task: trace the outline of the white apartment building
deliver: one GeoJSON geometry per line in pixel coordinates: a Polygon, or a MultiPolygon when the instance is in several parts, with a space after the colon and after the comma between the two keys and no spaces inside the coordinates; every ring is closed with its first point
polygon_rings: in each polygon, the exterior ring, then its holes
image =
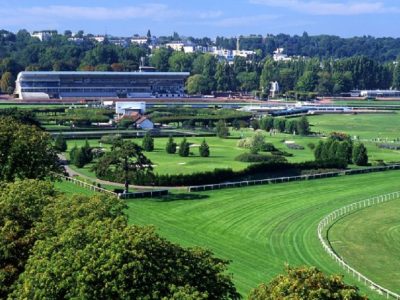
{"type": "Polygon", "coordinates": [[[287,54],[284,54],[284,48],[277,48],[273,53],[273,60],[276,61],[288,61],[292,60],[292,58],[287,56],[287,54]]]}
{"type": "Polygon", "coordinates": [[[134,44],[143,45],[148,43],[148,38],[145,36],[133,36],[130,40],[131,43],[134,44]]]}
{"type": "Polygon", "coordinates": [[[52,30],[45,30],[43,31],[34,31],[31,35],[31,37],[35,37],[39,39],[41,41],[46,41],[50,40],[53,35],[57,33],[56,31],[52,30]]]}

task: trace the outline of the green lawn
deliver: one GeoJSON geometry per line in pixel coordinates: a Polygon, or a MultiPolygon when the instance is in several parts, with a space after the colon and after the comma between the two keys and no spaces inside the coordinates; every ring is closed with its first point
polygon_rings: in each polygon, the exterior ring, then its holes
{"type": "MultiPolygon", "coordinates": [[[[209,137],[205,138],[210,147],[211,155],[207,158],[200,157],[198,147],[204,138],[194,137],[187,137],[188,142],[192,143],[191,152],[194,154],[187,157],[181,157],[177,154],[167,154],[165,148],[168,138],[155,138],[155,151],[151,152],[146,152],[145,155],[151,159],[154,165],[154,172],[161,174],[189,174],[194,172],[211,171],[217,168],[231,168],[235,170],[240,170],[245,168],[249,163],[235,161],[235,157],[240,154],[248,151],[237,146],[238,139],[234,137],[227,139],[222,139],[215,137],[209,137]]],[[[299,162],[313,159],[313,153],[306,145],[311,142],[317,143],[318,139],[314,138],[307,138],[296,136],[281,134],[271,137],[266,133],[266,141],[271,142],[279,149],[294,154],[294,157],[288,157],[288,161],[299,162]],[[304,146],[305,150],[289,150],[282,141],[284,140],[292,140],[304,146]]],[[[68,149],[72,149],[76,144],[79,147],[84,145],[85,140],[70,140],[68,143],[68,149]]],[[[88,165],[78,171],[87,176],[94,177],[94,175],[90,170],[92,165],[88,165]]],[[[90,146],[99,146],[98,140],[89,140],[90,146]]],[[[248,136],[254,133],[246,129],[242,134],[248,136]]],[[[183,138],[174,138],[175,142],[179,144],[183,138]]],[[[141,139],[131,139],[135,142],[141,145],[141,139]]],[[[240,132],[233,132],[238,137],[240,132]]],[[[102,147],[109,148],[109,145],[102,145],[102,147]]]]}
{"type": "Polygon", "coordinates": [[[353,115],[349,114],[331,115],[318,115],[309,117],[309,121],[313,126],[310,128],[315,132],[321,132],[327,134],[334,131],[346,132],[352,136],[358,136],[362,139],[373,139],[377,138],[386,139],[386,138],[391,139],[400,138],[400,116],[397,112],[393,114],[363,114],[353,115]]]}
{"type": "MultiPolygon", "coordinates": [[[[176,154],[166,154],[165,147],[168,138],[155,138],[155,151],[145,153],[152,161],[154,165],[154,172],[161,174],[187,174],[195,172],[211,171],[217,168],[231,168],[235,170],[240,170],[245,168],[249,164],[235,161],[235,157],[248,150],[237,147],[237,143],[240,136],[247,137],[253,135],[254,131],[247,129],[237,131],[231,131],[232,135],[230,139],[222,139],[215,137],[207,137],[206,140],[210,147],[211,155],[209,158],[203,158],[199,156],[198,147],[204,138],[196,137],[187,137],[188,142],[192,143],[191,151],[193,155],[184,158],[176,154]]],[[[347,133],[353,136],[358,136],[362,139],[383,138],[400,138],[400,116],[397,114],[379,114],[375,115],[370,114],[366,115],[329,115],[313,116],[309,118],[313,131],[328,134],[333,131],[339,131],[347,133]]],[[[295,156],[286,158],[291,162],[302,162],[314,159],[313,152],[306,146],[310,143],[317,144],[320,139],[316,137],[307,137],[295,136],[288,134],[279,134],[272,136],[266,133],[266,141],[274,144],[276,148],[293,154],[295,156]],[[305,150],[290,150],[283,142],[287,140],[295,141],[298,144],[304,146],[305,150]]],[[[368,149],[369,158],[370,162],[374,163],[380,159],[388,163],[400,161],[400,151],[396,150],[381,149],[377,147],[376,142],[368,141],[363,141],[368,149]]],[[[92,178],[96,177],[91,170],[91,165],[79,170],[83,174],[92,178]]],[[[68,140],[68,149],[71,149],[74,145],[83,146],[85,140],[68,140]]],[[[100,146],[98,140],[89,140],[91,146],[100,146]]],[[[141,144],[141,139],[132,139],[136,143],[141,144]]],[[[175,142],[179,144],[183,138],[176,138],[175,142]]],[[[100,145],[108,149],[110,145],[100,145]]]]}
{"type": "Polygon", "coordinates": [[[90,196],[96,194],[96,193],[88,189],[81,187],[70,182],[64,181],[58,181],[54,182],[55,189],[69,196],[71,196],[75,194],[82,195],[90,196]]]}
{"type": "Polygon", "coordinates": [[[400,265],[399,253],[400,249],[400,200],[394,200],[394,201],[383,204],[358,211],[341,219],[330,228],[329,233],[329,239],[336,252],[343,257],[352,266],[368,277],[372,279],[377,283],[395,292],[400,293],[400,279],[399,275],[400,265]]]}
{"type": "MultiPolygon", "coordinates": [[[[329,212],[344,205],[376,195],[399,190],[400,171],[389,171],[380,173],[333,178],[329,179],[224,190],[194,194],[173,195],[161,200],[140,200],[128,201],[130,222],[135,224],[154,225],[160,234],[173,241],[186,246],[200,246],[212,249],[218,256],[232,261],[229,270],[234,276],[234,282],[241,293],[246,295],[250,289],[262,282],[268,281],[278,273],[282,273],[285,262],[294,265],[311,265],[319,267],[325,272],[344,274],[343,270],[324,252],[317,238],[316,230],[318,222],[329,212]]],[[[364,287],[362,292],[368,292],[374,299],[378,297],[364,287]]],[[[347,275],[346,280],[353,284],[357,282],[347,275]]],[[[400,259],[397,254],[393,259],[400,259]]]]}

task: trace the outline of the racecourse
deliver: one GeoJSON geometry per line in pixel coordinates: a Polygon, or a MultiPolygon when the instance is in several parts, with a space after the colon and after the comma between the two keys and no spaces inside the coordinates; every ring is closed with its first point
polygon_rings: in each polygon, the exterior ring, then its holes
{"type": "Polygon", "coordinates": [[[400,247],[400,199],[389,202],[357,211],[339,220],[330,228],[328,238],[333,248],[347,263],[367,277],[372,278],[377,283],[397,293],[400,293],[400,279],[399,275],[400,265],[399,253],[400,247]]]}
{"type": "MultiPolygon", "coordinates": [[[[323,216],[335,209],[347,204],[373,196],[399,190],[400,174],[399,170],[380,173],[341,177],[321,180],[252,187],[247,188],[223,190],[196,194],[172,195],[162,200],[136,200],[128,202],[128,212],[131,223],[155,226],[160,234],[173,241],[186,246],[202,246],[213,250],[217,256],[233,261],[228,270],[234,274],[234,281],[241,293],[245,295],[258,284],[269,280],[278,273],[282,273],[285,262],[294,265],[308,265],[317,266],[325,272],[343,274],[344,272],[324,251],[318,241],[316,230],[318,223],[323,216]]],[[[363,291],[374,299],[379,297],[358,283],[363,291]]],[[[346,281],[353,284],[358,284],[349,276],[345,276],[346,281]]],[[[398,259],[397,255],[392,259],[398,259]]]]}

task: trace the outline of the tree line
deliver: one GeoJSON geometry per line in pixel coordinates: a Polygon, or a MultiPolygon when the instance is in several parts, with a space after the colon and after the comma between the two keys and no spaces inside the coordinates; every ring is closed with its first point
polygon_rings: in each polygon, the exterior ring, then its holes
{"type": "MultiPolygon", "coordinates": [[[[310,36],[306,31],[301,35],[295,35],[281,34],[275,35],[269,34],[265,36],[255,35],[240,37],[240,48],[247,50],[259,50],[264,56],[272,54],[278,48],[284,48],[287,55],[293,56],[317,57],[322,59],[331,58],[339,59],[354,56],[366,56],[375,60],[384,62],[393,61],[398,58],[400,51],[400,38],[385,37],[377,38],[370,36],[365,36],[346,38],[333,35],[320,35],[310,36]]],[[[236,49],[237,39],[218,36],[216,39],[216,46],[232,50],[236,49]]]]}
{"type": "MultiPolygon", "coordinates": [[[[291,91],[308,92],[315,92],[321,95],[334,95],[354,89],[373,89],[400,88],[400,64],[393,63],[399,52],[399,39],[376,39],[368,37],[364,39],[372,43],[371,47],[357,46],[366,50],[376,49],[390,49],[391,54],[383,57],[358,51],[349,51],[341,56],[331,52],[332,46],[325,37],[315,37],[303,36],[299,39],[293,37],[293,42],[289,43],[290,37],[280,36],[267,50],[263,50],[265,41],[274,40],[273,36],[266,37],[261,44],[245,44],[252,39],[243,39],[242,47],[259,50],[251,60],[236,56],[232,64],[208,54],[196,53],[186,53],[165,48],[150,50],[147,46],[131,45],[127,47],[117,46],[108,42],[98,43],[85,38],[81,44],[67,40],[70,35],[55,34],[50,40],[42,42],[33,37],[25,30],[20,30],[16,34],[3,30],[0,33],[0,68],[1,80],[0,85],[2,92],[12,94],[16,77],[20,71],[73,71],[77,70],[94,71],[137,71],[142,58],[159,71],[186,71],[191,73],[186,85],[187,93],[192,94],[206,94],[216,91],[249,92],[258,91],[260,96],[267,96],[271,81],[278,81],[283,94],[291,91]],[[309,57],[286,62],[275,62],[271,57],[272,50],[278,45],[285,47],[285,43],[294,45],[286,47],[289,54],[304,55],[309,57]],[[314,38],[324,40],[317,45],[325,55],[320,55],[318,51],[306,52],[294,46],[311,48],[315,43],[314,38]],[[385,47],[373,47],[374,43],[384,43],[385,47]]],[[[217,45],[226,47],[231,43],[230,39],[218,38],[217,45]]]]}

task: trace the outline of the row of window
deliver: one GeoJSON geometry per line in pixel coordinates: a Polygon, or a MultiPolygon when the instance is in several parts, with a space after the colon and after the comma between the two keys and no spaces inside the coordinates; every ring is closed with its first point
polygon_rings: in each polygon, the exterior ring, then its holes
{"type": "Polygon", "coordinates": [[[155,90],[151,90],[148,88],[130,88],[126,89],[122,88],[99,88],[95,89],[91,88],[22,88],[21,92],[25,92],[27,93],[31,92],[54,93],[72,92],[91,93],[111,92],[114,93],[148,93],[152,91],[156,92],[172,91],[173,93],[178,92],[183,92],[183,88],[161,87],[155,90]]]}

